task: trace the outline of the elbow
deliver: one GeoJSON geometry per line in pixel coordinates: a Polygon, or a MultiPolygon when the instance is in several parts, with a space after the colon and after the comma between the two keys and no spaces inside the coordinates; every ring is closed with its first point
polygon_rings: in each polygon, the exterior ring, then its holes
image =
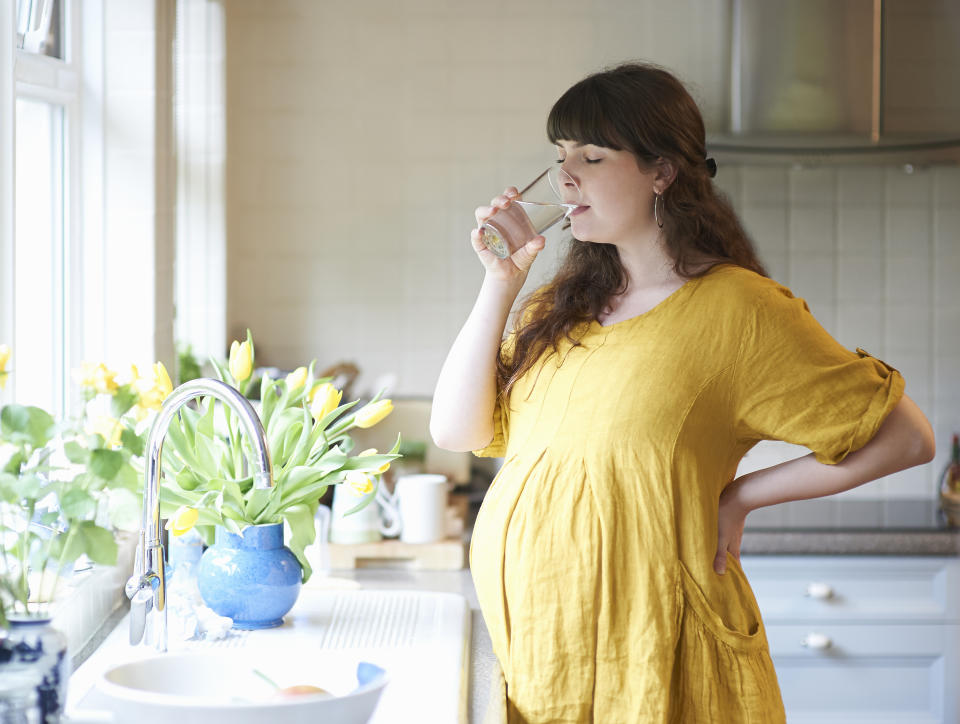
{"type": "Polygon", "coordinates": [[[916,464],[925,464],[930,462],[934,459],[936,451],[935,439],[933,431],[928,421],[925,418],[915,437],[914,451],[917,460],[916,464]]]}
{"type": "Polygon", "coordinates": [[[935,437],[931,426],[927,418],[917,405],[905,395],[888,419],[891,431],[895,431],[893,439],[899,439],[898,446],[902,469],[928,463],[933,460],[935,453],[935,437]]]}
{"type": "Polygon", "coordinates": [[[459,435],[448,427],[438,424],[435,419],[431,418],[429,429],[432,440],[437,447],[446,450],[456,452],[470,452],[482,448],[484,443],[476,444],[462,435],[459,435]]]}

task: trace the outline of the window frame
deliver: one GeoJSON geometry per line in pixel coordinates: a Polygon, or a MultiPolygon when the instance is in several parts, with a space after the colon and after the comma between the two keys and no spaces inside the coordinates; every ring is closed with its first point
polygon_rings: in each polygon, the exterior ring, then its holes
{"type": "MultiPolygon", "coordinates": [[[[83,45],[81,41],[83,5],[75,0],[62,0],[64,59],[33,53],[13,47],[0,61],[0,92],[0,125],[10,129],[1,142],[5,149],[0,151],[0,211],[10,209],[0,230],[0,260],[7,271],[2,278],[0,301],[5,311],[0,320],[0,340],[14,340],[17,296],[15,245],[16,100],[20,98],[62,107],[62,206],[56,223],[62,234],[53,270],[55,295],[53,327],[56,340],[62,348],[54,361],[51,385],[54,392],[51,412],[58,416],[75,412],[78,400],[70,398],[69,370],[77,366],[84,353],[76,347],[88,326],[84,317],[84,287],[90,285],[95,288],[100,280],[96,275],[88,276],[83,265],[85,239],[82,196],[85,189],[98,183],[96,178],[84,178],[83,149],[85,139],[103,134],[102,126],[92,129],[83,116],[83,45]]],[[[16,36],[16,2],[11,4],[0,23],[0,32],[14,40],[16,36]]],[[[11,401],[16,385],[16,348],[10,378],[0,401],[11,401]]]]}

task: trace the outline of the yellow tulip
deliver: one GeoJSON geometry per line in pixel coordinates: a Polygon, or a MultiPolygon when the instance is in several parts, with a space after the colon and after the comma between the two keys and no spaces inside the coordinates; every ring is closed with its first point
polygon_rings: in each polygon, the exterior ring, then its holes
{"type": "Polygon", "coordinates": [[[253,363],[252,354],[252,349],[249,341],[239,342],[235,340],[231,343],[228,365],[230,373],[236,382],[242,382],[246,380],[251,376],[253,363]]]}
{"type": "Polygon", "coordinates": [[[8,374],[6,367],[12,355],[10,347],[6,344],[0,344],[0,389],[4,389],[6,382],[6,377],[8,374]]]}
{"type": "Polygon", "coordinates": [[[393,408],[391,399],[384,399],[373,403],[369,403],[356,413],[355,420],[355,424],[361,428],[367,428],[371,427],[379,422],[392,412],[393,408]]]}
{"type": "Polygon", "coordinates": [[[306,367],[298,367],[298,368],[286,376],[286,386],[289,391],[293,391],[298,389],[304,385],[307,379],[308,372],[306,367]]]}
{"type": "Polygon", "coordinates": [[[82,362],[80,370],[75,372],[76,378],[81,386],[92,389],[99,393],[108,394],[113,394],[118,389],[118,385],[115,380],[116,372],[112,371],[102,362],[95,364],[87,362],[82,362]]]}
{"type": "Polygon", "coordinates": [[[172,384],[169,376],[162,362],[157,362],[152,367],[151,376],[140,376],[136,367],[131,365],[132,377],[132,384],[139,394],[138,406],[142,411],[151,410],[160,410],[163,402],[172,391],[172,384]]]}
{"type": "Polygon", "coordinates": [[[199,513],[197,509],[185,506],[181,506],[167,522],[166,529],[172,532],[173,536],[181,536],[191,530],[196,524],[199,517],[199,513]]]}
{"type": "Polygon", "coordinates": [[[108,415],[98,415],[90,420],[86,427],[86,431],[90,434],[99,434],[110,448],[115,448],[119,446],[121,441],[122,426],[117,419],[108,415]]]}
{"type": "MultiPolygon", "coordinates": [[[[370,448],[359,453],[357,457],[362,457],[374,455],[378,454],[377,448],[370,448]]],[[[373,474],[381,474],[387,471],[391,464],[387,462],[377,469],[373,471],[372,470],[373,474]]]]}
{"type": "Polygon", "coordinates": [[[370,475],[360,471],[352,470],[346,472],[344,480],[358,496],[366,495],[373,491],[373,481],[370,475]]]}
{"type": "Polygon", "coordinates": [[[310,411],[313,418],[317,423],[339,406],[342,396],[342,391],[337,389],[335,386],[329,383],[324,383],[313,388],[310,394],[310,411]]]}
{"type": "Polygon", "coordinates": [[[116,372],[110,370],[101,362],[97,368],[96,373],[95,388],[99,393],[108,394],[112,394],[118,389],[118,385],[115,380],[116,372]]]}
{"type": "Polygon", "coordinates": [[[160,396],[161,402],[172,393],[173,389],[172,383],[168,373],[163,363],[158,361],[153,366],[153,371],[156,389],[160,396]]]}

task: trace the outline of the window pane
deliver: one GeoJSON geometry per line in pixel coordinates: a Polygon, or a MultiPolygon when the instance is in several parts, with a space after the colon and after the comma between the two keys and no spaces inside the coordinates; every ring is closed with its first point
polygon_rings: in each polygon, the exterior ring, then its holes
{"type": "Polygon", "coordinates": [[[16,102],[16,124],[15,301],[14,341],[12,366],[15,372],[14,397],[18,403],[37,405],[52,411],[62,411],[64,342],[62,304],[64,244],[63,223],[63,107],[20,98],[16,102]]]}
{"type": "Polygon", "coordinates": [[[63,17],[63,3],[59,0],[17,0],[17,47],[28,52],[40,54],[64,60],[63,45],[64,26],[63,17]]]}

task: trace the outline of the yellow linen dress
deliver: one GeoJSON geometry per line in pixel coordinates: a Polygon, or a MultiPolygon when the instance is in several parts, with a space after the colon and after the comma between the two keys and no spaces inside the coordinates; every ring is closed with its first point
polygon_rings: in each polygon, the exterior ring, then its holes
{"type": "Polygon", "coordinates": [[[758,607],[740,564],[729,555],[726,575],[712,571],[717,542],[718,494],[734,477],[740,459],[760,439],[778,439],[809,447],[820,462],[834,464],[870,440],[904,391],[900,373],[863,352],[844,349],[815,321],[804,302],[770,279],[726,263],[687,283],[648,313],[604,327],[595,322],[581,326],[574,335],[582,344],[563,343],[557,355],[545,355],[495,411],[495,438],[476,454],[506,458],[484,500],[473,532],[470,559],[479,601],[506,684],[502,716],[509,722],[647,723],[673,722],[777,724],[785,714],[758,607]]]}

